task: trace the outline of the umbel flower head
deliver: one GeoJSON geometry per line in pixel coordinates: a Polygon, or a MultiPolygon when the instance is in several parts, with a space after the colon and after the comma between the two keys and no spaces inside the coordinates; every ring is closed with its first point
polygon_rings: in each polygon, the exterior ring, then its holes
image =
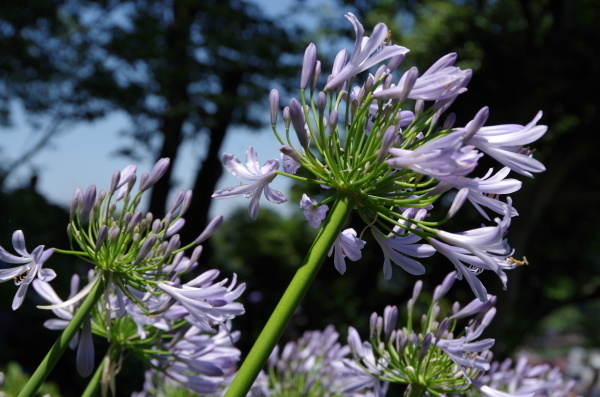
{"type": "MultiPolygon", "coordinates": [[[[248,150],[246,170],[234,155],[223,154],[223,162],[228,172],[254,183],[217,190],[212,197],[225,198],[243,195],[251,199],[249,213],[253,219],[258,215],[258,202],[261,192],[271,202],[283,204],[285,197],[268,186],[278,174],[321,186],[328,197],[320,202],[303,200],[301,205],[311,227],[317,227],[325,216],[325,205],[342,196],[350,201],[383,250],[385,259],[383,266],[385,279],[392,278],[392,263],[412,274],[423,274],[427,268],[419,261],[440,251],[456,266],[458,279],[466,279],[478,298],[487,300],[487,292],[476,276],[484,270],[494,271],[506,286],[505,270],[524,262],[512,258],[513,252],[505,239],[511,217],[518,215],[509,198],[501,199],[500,195],[513,193],[520,188],[521,182],[506,177],[510,171],[529,176],[545,168],[533,155],[534,151],[526,146],[543,136],[548,127],[537,124],[542,115],[540,111],[529,124],[485,125],[491,110],[484,106],[465,126],[454,127],[456,116],[453,112],[442,118],[456,98],[466,92],[473,71],[455,66],[457,54],[446,54],[422,73],[415,67],[402,71],[401,64],[406,56],[410,56],[409,49],[391,43],[391,33],[384,23],[377,24],[370,36],[365,36],[364,28],[353,14],[349,13],[344,17],[354,26],[356,37],[352,55],[343,48],[337,55],[322,91],[318,90],[322,70],[316,45],[310,44],[306,50],[302,68],[299,98],[293,98],[283,110],[285,134],[278,133],[279,93],[274,89],[269,97],[271,122],[283,159],[283,173],[276,158],[259,167],[253,147],[248,150]],[[439,228],[457,213],[467,198],[491,225],[463,232],[445,231],[439,228]],[[435,202],[447,192],[456,196],[444,219],[433,219],[430,213],[435,202]],[[502,165],[494,176],[492,170],[482,177],[471,176],[481,158],[487,154],[502,165]],[[314,176],[307,178],[294,175],[300,166],[314,176]],[[500,215],[501,219],[491,219],[482,207],[486,207],[500,215]]],[[[341,254],[336,256],[336,268],[343,273],[345,265],[341,254]]]]}

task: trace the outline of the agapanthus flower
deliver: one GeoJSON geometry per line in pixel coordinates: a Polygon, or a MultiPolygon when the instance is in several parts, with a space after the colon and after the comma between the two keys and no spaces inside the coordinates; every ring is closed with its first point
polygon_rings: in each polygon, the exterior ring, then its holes
{"type": "Polygon", "coordinates": [[[352,13],[347,13],[344,17],[353,24],[356,35],[354,49],[349,61],[345,65],[325,86],[325,90],[330,90],[338,86],[360,73],[381,62],[393,57],[406,54],[410,51],[407,48],[396,45],[382,45],[388,34],[388,28],[383,22],[376,25],[372,33],[371,37],[363,37],[364,29],[362,25],[352,13]]]}
{"type": "Polygon", "coordinates": [[[51,281],[56,277],[56,273],[51,269],[43,269],[42,267],[46,260],[53,254],[54,250],[50,249],[45,250],[43,245],[36,247],[31,254],[26,250],[24,235],[20,229],[13,233],[12,239],[14,250],[22,256],[20,257],[11,254],[0,246],[0,260],[7,263],[20,265],[13,268],[0,270],[0,283],[13,279],[15,284],[19,286],[12,305],[12,309],[15,310],[21,306],[26,293],[29,286],[36,277],[43,281],[51,281]]]}
{"type": "Polygon", "coordinates": [[[317,200],[312,200],[304,193],[300,202],[300,207],[304,209],[303,213],[310,226],[314,228],[318,228],[322,220],[326,218],[326,213],[329,209],[328,205],[324,205],[318,206],[317,200]]]}
{"type": "MultiPolygon", "coordinates": [[[[526,176],[532,177],[532,172],[541,172],[545,170],[544,165],[540,162],[532,157],[533,152],[523,146],[535,141],[544,135],[547,130],[547,126],[543,125],[536,125],[539,120],[542,116],[541,110],[528,125],[511,124],[483,127],[477,130],[474,135],[466,140],[467,144],[473,145],[513,171],[526,176]]],[[[465,128],[457,130],[464,134],[467,130],[469,126],[468,123],[465,128]]]]}
{"type": "Polygon", "coordinates": [[[255,182],[250,184],[224,188],[216,191],[211,197],[222,199],[236,197],[243,195],[247,198],[251,199],[249,207],[249,214],[252,219],[256,219],[258,215],[260,194],[264,192],[265,197],[269,201],[277,204],[281,204],[287,200],[282,193],[267,186],[273,181],[280,166],[279,159],[274,159],[268,160],[261,168],[259,165],[256,150],[251,146],[246,153],[246,167],[243,166],[238,158],[231,154],[227,153],[223,153],[223,164],[228,171],[237,177],[255,182]]]}
{"type": "Polygon", "coordinates": [[[344,274],[346,270],[345,258],[347,257],[352,261],[358,261],[362,256],[361,249],[365,246],[366,242],[357,237],[356,231],[352,227],[340,232],[329,252],[328,256],[331,256],[335,251],[334,262],[335,267],[340,274],[344,274]]]}

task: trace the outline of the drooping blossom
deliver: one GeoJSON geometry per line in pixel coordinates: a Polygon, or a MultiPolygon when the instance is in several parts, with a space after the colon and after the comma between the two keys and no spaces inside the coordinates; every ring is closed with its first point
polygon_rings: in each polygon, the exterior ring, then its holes
{"type": "Polygon", "coordinates": [[[13,255],[0,246],[0,260],[7,263],[14,264],[18,264],[19,266],[12,268],[0,270],[0,283],[13,279],[15,284],[19,286],[12,305],[12,309],[15,310],[21,306],[26,293],[29,286],[36,277],[43,281],[51,281],[56,277],[56,273],[51,269],[43,269],[42,267],[45,262],[53,253],[55,249],[49,249],[45,250],[43,245],[36,247],[31,254],[26,250],[24,235],[20,229],[13,233],[12,240],[13,246],[15,250],[21,257],[13,255]]]}
{"type": "Polygon", "coordinates": [[[275,171],[279,169],[280,164],[278,159],[274,159],[268,160],[261,168],[259,165],[256,152],[252,146],[246,151],[246,167],[243,166],[238,158],[231,154],[227,153],[223,153],[223,164],[227,170],[235,176],[255,182],[250,184],[224,188],[216,191],[211,197],[222,199],[237,197],[243,195],[251,200],[249,207],[249,214],[252,219],[256,219],[258,215],[260,194],[263,192],[267,200],[276,204],[281,204],[287,200],[282,193],[276,190],[272,189],[268,186],[274,179],[276,175],[275,171]]]}
{"type": "Polygon", "coordinates": [[[335,267],[340,274],[344,274],[346,270],[345,258],[347,257],[352,261],[356,261],[362,258],[361,250],[364,246],[366,242],[357,237],[357,233],[354,229],[350,228],[343,231],[339,234],[329,252],[328,256],[331,256],[335,250],[334,263],[335,267]]]}
{"type": "Polygon", "coordinates": [[[328,211],[329,207],[325,205],[318,206],[317,200],[312,200],[304,193],[300,202],[300,207],[304,209],[303,212],[310,226],[314,228],[318,228],[321,222],[326,216],[326,212],[328,211]]]}

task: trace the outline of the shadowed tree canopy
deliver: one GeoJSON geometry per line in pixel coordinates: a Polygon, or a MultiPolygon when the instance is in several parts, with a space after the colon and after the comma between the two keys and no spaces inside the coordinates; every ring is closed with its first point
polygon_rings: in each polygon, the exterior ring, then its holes
{"type": "Polygon", "coordinates": [[[0,22],[0,122],[8,124],[10,100],[21,100],[28,114],[45,127],[38,149],[69,122],[94,119],[119,109],[131,117],[133,128],[125,133],[133,139],[131,145],[123,148],[122,153],[136,157],[149,154],[156,158],[170,157],[172,165],[152,191],[150,211],[160,214],[164,212],[172,179],[171,172],[182,144],[201,138],[206,143],[204,152],[198,152],[194,187],[194,201],[186,218],[195,220],[186,227],[189,235],[182,238],[196,237],[204,226],[214,186],[221,175],[220,148],[227,131],[235,125],[255,130],[267,120],[268,89],[274,84],[286,86],[288,77],[296,74],[296,69],[289,66],[290,54],[297,52],[292,40],[298,32],[291,33],[265,17],[256,6],[242,0],[114,1],[77,1],[3,2],[0,22]]]}
{"type": "MultiPolygon", "coordinates": [[[[597,22],[600,17],[600,3],[593,1],[544,0],[450,1],[429,0],[423,1],[402,0],[352,1],[340,1],[363,21],[368,33],[377,22],[384,21],[391,30],[393,42],[411,48],[402,67],[418,66],[421,73],[438,58],[450,52],[458,52],[458,66],[475,70],[468,92],[460,96],[450,109],[458,114],[457,126],[465,125],[483,105],[490,107],[489,125],[530,122],[540,109],[545,113],[540,122],[550,127],[542,141],[534,143],[535,157],[546,164],[547,172],[536,175],[533,180],[510,174],[524,181],[522,190],[512,195],[520,216],[513,219],[508,237],[516,257],[527,256],[531,266],[510,271],[508,291],[490,289],[499,296],[498,313],[492,332],[499,342],[496,347],[508,354],[539,326],[542,318],[567,305],[573,305],[585,313],[600,299],[599,195],[595,180],[600,180],[600,169],[593,153],[597,145],[597,127],[600,122],[597,95],[591,87],[600,87],[600,58],[596,49],[600,36],[597,22]]],[[[590,345],[598,345],[597,325],[600,320],[582,315],[586,323],[572,324],[571,330],[583,331],[590,345]]],[[[326,25],[335,31],[340,28],[347,29],[349,38],[354,36],[350,24],[337,16],[326,25]]],[[[454,221],[454,231],[466,230],[465,221],[476,227],[472,218],[465,217],[454,221]]],[[[498,164],[491,161],[480,164],[481,172],[498,164]]]]}

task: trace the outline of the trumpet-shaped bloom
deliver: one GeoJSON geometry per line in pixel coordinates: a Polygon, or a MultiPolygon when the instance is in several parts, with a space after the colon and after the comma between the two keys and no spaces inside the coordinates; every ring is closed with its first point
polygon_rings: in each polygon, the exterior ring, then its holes
{"type": "Polygon", "coordinates": [[[0,283],[13,279],[15,284],[19,286],[12,305],[13,311],[20,307],[29,286],[36,276],[43,281],[50,281],[56,277],[56,273],[51,269],[43,269],[42,267],[46,260],[51,256],[54,251],[53,249],[44,250],[44,246],[39,246],[34,249],[31,254],[26,250],[24,236],[22,230],[18,230],[13,233],[12,239],[14,250],[22,256],[20,257],[16,256],[9,253],[0,246],[0,260],[13,264],[19,264],[19,266],[8,269],[0,270],[0,283]]]}
{"type": "Polygon", "coordinates": [[[261,168],[259,165],[256,150],[251,146],[246,153],[246,167],[243,166],[238,158],[231,154],[227,153],[223,153],[223,164],[227,170],[235,176],[254,182],[250,184],[224,188],[216,191],[211,197],[222,199],[237,197],[243,195],[251,200],[249,207],[249,214],[252,219],[256,219],[258,215],[260,194],[264,191],[264,195],[267,200],[276,204],[281,204],[287,200],[282,193],[269,187],[268,184],[272,182],[276,176],[275,171],[279,170],[280,164],[279,159],[274,159],[268,160],[261,168]]]}
{"type": "Polygon", "coordinates": [[[387,59],[408,53],[409,49],[396,45],[386,45],[382,46],[388,35],[388,27],[383,23],[378,23],[373,30],[371,37],[363,36],[365,30],[353,13],[349,13],[344,16],[353,24],[356,35],[354,49],[351,58],[337,74],[329,81],[325,87],[325,91],[331,90],[335,88],[356,75],[387,59]]]}
{"type": "MultiPolygon", "coordinates": [[[[532,152],[522,146],[531,143],[542,137],[547,130],[547,126],[543,125],[536,125],[539,120],[542,116],[541,110],[530,123],[525,126],[516,124],[510,124],[494,126],[482,127],[470,138],[465,143],[473,145],[498,161],[507,167],[520,174],[527,176],[532,177],[532,172],[541,172],[545,170],[544,165],[540,162],[532,157],[532,152]]],[[[469,124],[464,128],[459,130],[464,135],[468,129],[469,124]]]]}
{"type": "Polygon", "coordinates": [[[395,157],[386,161],[389,166],[400,169],[411,169],[421,174],[431,176],[438,179],[442,177],[465,175],[471,172],[477,165],[477,161],[483,154],[476,151],[473,146],[462,146],[462,137],[458,134],[451,134],[427,143],[415,150],[399,149],[395,148],[389,149],[389,153],[395,157]]]}
{"type": "Polygon", "coordinates": [[[349,228],[339,234],[329,252],[328,256],[331,256],[335,250],[334,263],[335,267],[340,274],[344,274],[346,270],[345,258],[348,257],[350,260],[355,261],[361,259],[362,255],[361,250],[364,246],[366,242],[357,237],[355,229],[349,228]]]}

